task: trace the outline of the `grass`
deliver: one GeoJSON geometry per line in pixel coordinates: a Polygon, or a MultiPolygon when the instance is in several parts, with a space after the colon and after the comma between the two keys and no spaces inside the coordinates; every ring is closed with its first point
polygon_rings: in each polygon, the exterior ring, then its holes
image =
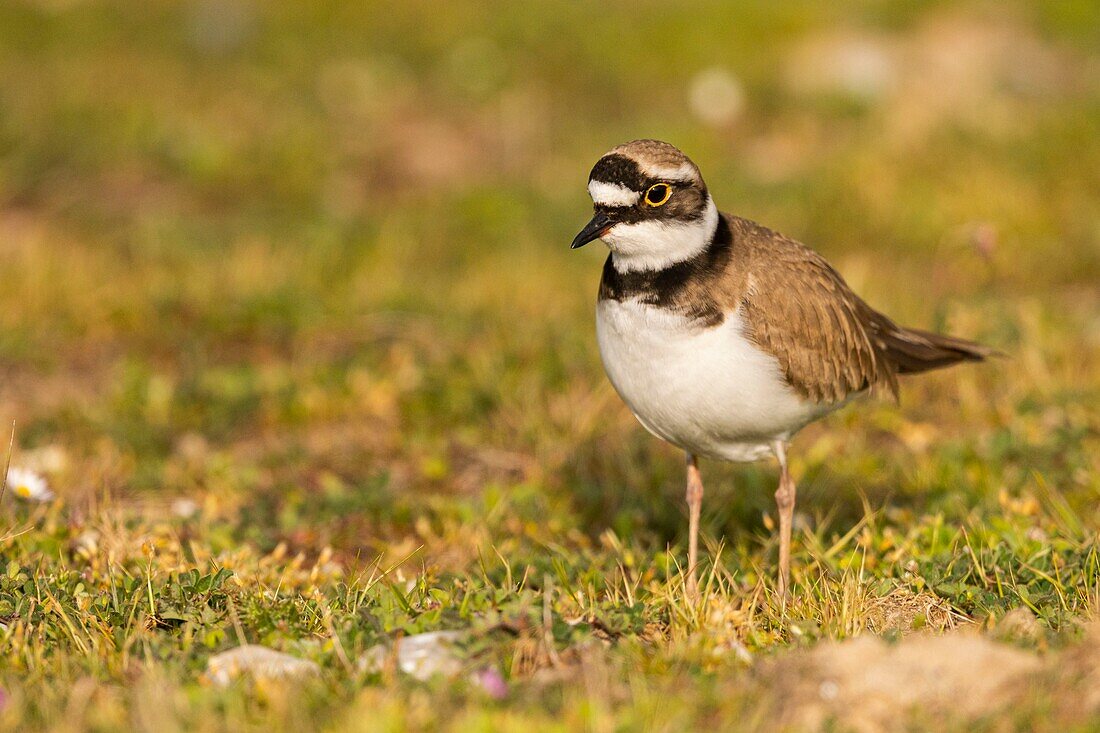
{"type": "MultiPolygon", "coordinates": [[[[0,505],[0,727],[23,730],[590,730],[776,729],[781,701],[766,669],[859,635],[973,627],[1051,661],[1080,647],[1100,607],[1100,292],[1100,85],[1096,77],[1095,3],[763,3],[562,5],[216,3],[20,2],[0,6],[0,424],[18,423],[12,464],[42,469],[61,499],[39,506],[5,494],[0,505]],[[603,253],[566,247],[588,214],[584,174],[607,147],[642,135],[671,139],[699,162],[720,206],[794,235],[826,254],[864,297],[904,323],[948,330],[998,346],[1008,358],[904,382],[901,406],[864,401],[801,433],[791,454],[800,484],[792,604],[775,601],[774,467],[704,465],[705,595],[686,600],[682,456],[644,433],[605,381],[595,346],[591,311],[603,253]],[[468,674],[424,681],[358,663],[370,649],[406,634],[463,630],[460,657],[467,670],[498,669],[508,688],[501,700],[468,674]],[[318,663],[321,674],[291,683],[244,679],[224,689],[203,679],[209,658],[243,643],[262,644],[318,663]],[[696,74],[716,66],[734,75],[745,96],[740,117],[713,128],[688,103],[696,74]],[[1002,624],[1021,607],[1037,619],[1039,632],[1020,637],[1002,624]]],[[[959,728],[1086,730],[1097,711],[1072,684],[1046,686],[959,728]]]]}

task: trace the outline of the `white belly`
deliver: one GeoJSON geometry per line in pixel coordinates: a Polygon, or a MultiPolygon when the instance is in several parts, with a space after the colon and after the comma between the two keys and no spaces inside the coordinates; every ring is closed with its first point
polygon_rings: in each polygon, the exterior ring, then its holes
{"type": "Polygon", "coordinates": [[[804,425],[837,406],[817,404],[804,399],[784,382],[777,360],[756,347],[743,334],[743,319],[735,312],[719,326],[706,328],[672,312],[632,300],[625,301],[601,300],[597,306],[597,336],[603,364],[614,387],[645,428],[657,436],[697,455],[734,461],[754,461],[770,453],[775,440],[786,440],[804,425]]]}

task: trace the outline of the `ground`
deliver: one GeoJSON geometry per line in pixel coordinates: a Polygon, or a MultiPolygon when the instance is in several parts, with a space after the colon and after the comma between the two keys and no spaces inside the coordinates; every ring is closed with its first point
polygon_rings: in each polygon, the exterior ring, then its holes
{"type": "Polygon", "coordinates": [[[1100,61],[1096,2],[567,4],[148,2],[14,0],[0,5],[0,424],[16,426],[11,465],[42,473],[57,500],[0,497],[0,727],[23,730],[532,730],[850,729],[1071,730],[1100,726],[1094,619],[1100,611],[1100,61]],[[719,207],[776,228],[819,249],[870,302],[904,323],[978,339],[1005,352],[1002,359],[904,381],[900,402],[864,400],[801,433],[791,452],[799,489],[791,603],[775,598],[775,465],[705,465],[703,597],[686,598],[683,456],[642,431],[605,381],[594,342],[593,303],[603,252],[567,248],[588,215],[586,172],[606,148],[642,135],[670,139],[699,162],[719,207]],[[219,659],[243,644],[258,644],[316,664],[297,676],[220,674],[219,659]],[[425,651],[438,675],[402,671],[415,634],[456,630],[454,643],[425,651]]]}

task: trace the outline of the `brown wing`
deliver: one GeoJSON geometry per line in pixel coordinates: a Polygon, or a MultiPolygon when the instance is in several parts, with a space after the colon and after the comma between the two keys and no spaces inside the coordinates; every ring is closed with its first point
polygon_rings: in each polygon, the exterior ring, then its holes
{"type": "Polygon", "coordinates": [[[788,239],[786,246],[774,247],[766,263],[758,260],[751,271],[742,307],[750,330],[749,335],[758,345],[776,357],[791,384],[800,394],[817,402],[838,402],[854,392],[885,387],[895,398],[897,394],[896,371],[882,353],[868,327],[867,316],[871,309],[852,292],[837,272],[814,252],[788,239]]]}
{"type": "Polygon", "coordinates": [[[748,273],[741,303],[753,342],[776,357],[792,386],[802,395],[818,402],[835,402],[864,389],[876,392],[884,388],[896,399],[898,394],[897,375],[922,372],[964,361],[979,361],[995,352],[989,348],[962,339],[901,327],[862,301],[820,255],[801,244],[751,222],[730,218],[739,231],[740,264],[748,273]]]}

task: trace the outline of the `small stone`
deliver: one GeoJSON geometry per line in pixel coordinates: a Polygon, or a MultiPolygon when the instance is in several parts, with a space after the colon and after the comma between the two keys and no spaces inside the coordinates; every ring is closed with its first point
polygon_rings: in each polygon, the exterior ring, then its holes
{"type": "Polygon", "coordinates": [[[209,660],[205,678],[214,685],[227,686],[233,680],[243,675],[249,675],[257,679],[272,679],[285,680],[317,675],[321,668],[312,661],[302,659],[258,645],[244,645],[213,656],[209,660]]]}
{"type": "Polygon", "coordinates": [[[462,671],[462,660],[456,652],[455,643],[462,635],[459,631],[436,631],[404,637],[395,642],[395,650],[389,648],[385,645],[378,645],[366,651],[358,664],[362,670],[368,672],[380,672],[391,654],[396,653],[397,669],[419,680],[426,680],[438,674],[447,677],[453,677],[462,671]]]}
{"type": "Polygon", "coordinates": [[[998,638],[1026,641],[1038,641],[1043,637],[1044,629],[1041,623],[1027,607],[1019,607],[1010,611],[995,624],[994,633],[998,638]]]}

